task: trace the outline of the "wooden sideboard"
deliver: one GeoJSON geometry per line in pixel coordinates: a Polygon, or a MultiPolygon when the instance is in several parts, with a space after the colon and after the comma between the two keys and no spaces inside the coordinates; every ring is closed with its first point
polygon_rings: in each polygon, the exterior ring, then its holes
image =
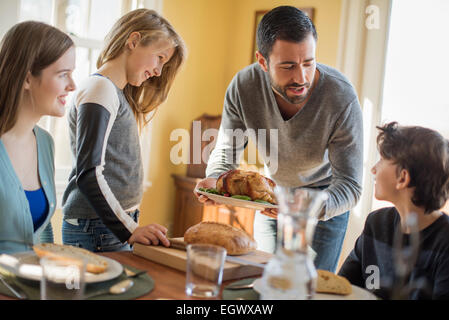
{"type": "Polygon", "coordinates": [[[203,221],[213,221],[228,224],[244,230],[253,236],[253,226],[255,210],[223,205],[204,205],[198,201],[193,192],[197,183],[202,178],[194,178],[176,174],[172,174],[176,187],[174,224],[173,225],[173,237],[182,237],[187,229],[191,226],[203,221]]]}

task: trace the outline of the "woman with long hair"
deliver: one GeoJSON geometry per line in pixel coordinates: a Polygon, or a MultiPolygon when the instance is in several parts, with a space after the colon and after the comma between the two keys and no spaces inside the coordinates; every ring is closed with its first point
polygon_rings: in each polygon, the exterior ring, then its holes
{"type": "Polygon", "coordinates": [[[139,130],[150,121],[149,114],[165,100],[175,77],[185,57],[185,48],[182,40],[167,20],[150,9],[138,9],[128,13],[117,21],[105,39],[105,45],[98,59],[97,65],[98,71],[92,75],[80,86],[69,115],[71,147],[74,158],[73,167],[63,199],[63,242],[93,251],[109,251],[128,250],[133,243],[170,245],[166,235],[167,229],[157,223],[138,227],[139,208],[143,192],[143,169],[140,151],[139,130]]]}
{"type": "Polygon", "coordinates": [[[53,235],[50,220],[56,208],[56,197],[54,177],[54,141],[48,132],[36,125],[40,118],[47,115],[60,117],[64,116],[67,93],[76,89],[71,76],[75,66],[75,45],[68,35],[49,25],[40,22],[28,21],[14,25],[6,34],[2,40],[0,54],[0,225],[0,253],[12,253],[29,250],[31,245],[41,242],[53,242],[53,235]]]}

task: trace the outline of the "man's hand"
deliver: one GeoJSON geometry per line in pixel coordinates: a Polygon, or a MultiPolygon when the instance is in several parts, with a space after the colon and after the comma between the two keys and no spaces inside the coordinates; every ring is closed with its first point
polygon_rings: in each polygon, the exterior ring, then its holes
{"type": "Polygon", "coordinates": [[[275,209],[266,208],[266,209],[260,212],[260,213],[265,215],[271,218],[273,218],[277,219],[278,211],[279,210],[275,209]]]}
{"type": "Polygon", "coordinates": [[[170,243],[166,236],[167,230],[166,228],[158,224],[152,224],[140,227],[139,227],[134,231],[128,241],[129,244],[140,243],[146,245],[158,245],[160,241],[165,247],[169,247],[170,243]]]}
{"type": "MultiPolygon", "coordinates": [[[[215,189],[217,180],[216,178],[206,178],[200,181],[199,181],[195,187],[195,190],[202,188],[208,189],[213,188],[215,189]]],[[[194,191],[195,196],[196,196],[199,201],[200,202],[206,205],[213,205],[216,203],[210,199],[206,196],[202,195],[199,194],[194,191]]]]}

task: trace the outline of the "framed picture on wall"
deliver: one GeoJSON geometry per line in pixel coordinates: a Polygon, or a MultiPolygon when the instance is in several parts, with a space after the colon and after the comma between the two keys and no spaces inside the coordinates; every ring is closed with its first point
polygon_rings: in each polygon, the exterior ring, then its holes
{"type": "MultiPolygon", "coordinates": [[[[253,45],[251,53],[251,63],[257,62],[256,61],[255,52],[258,50],[257,45],[256,39],[257,29],[258,24],[259,24],[263,17],[270,10],[263,10],[261,11],[256,11],[255,16],[255,21],[253,37],[253,45]]],[[[303,8],[297,8],[302,11],[310,18],[313,23],[314,21],[314,11],[315,11],[313,7],[307,7],[303,8]]]]}

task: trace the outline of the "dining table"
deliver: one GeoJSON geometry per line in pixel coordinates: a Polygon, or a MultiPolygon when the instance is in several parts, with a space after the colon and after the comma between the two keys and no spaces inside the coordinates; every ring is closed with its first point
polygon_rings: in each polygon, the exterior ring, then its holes
{"type": "MultiPolygon", "coordinates": [[[[148,260],[137,255],[130,251],[121,251],[119,252],[108,252],[98,253],[98,254],[109,258],[115,260],[123,265],[130,266],[140,270],[146,270],[148,274],[154,281],[154,288],[148,293],[136,299],[137,300],[201,300],[201,298],[192,297],[187,295],[185,291],[186,273],[167,266],[148,260]]],[[[231,283],[246,278],[244,278],[225,281],[222,283],[219,295],[215,298],[207,298],[207,300],[221,300],[223,288],[231,283]]],[[[14,298],[0,294],[0,300],[17,300],[14,298]]]]}
{"type": "MultiPolygon", "coordinates": [[[[153,290],[147,294],[138,298],[138,300],[151,300],[164,299],[187,300],[198,300],[198,298],[189,296],[185,293],[186,273],[178,270],[149,260],[136,255],[131,252],[110,252],[101,254],[124,264],[129,265],[141,270],[147,270],[149,275],[154,279],[155,284],[153,290]]],[[[239,280],[237,279],[222,282],[219,295],[216,299],[218,300],[222,298],[222,289],[230,283],[239,280]]]]}
{"type": "MultiPolygon", "coordinates": [[[[152,282],[152,289],[148,293],[138,296],[134,300],[205,300],[209,301],[214,300],[258,300],[259,297],[256,290],[249,289],[245,290],[229,290],[229,285],[236,282],[238,286],[250,284],[263,276],[261,274],[257,276],[253,275],[224,281],[222,282],[218,296],[214,298],[201,298],[189,296],[185,293],[186,273],[166,265],[155,262],[135,254],[131,251],[121,251],[117,252],[103,252],[98,254],[114,260],[122,265],[127,269],[134,269],[134,272],[146,271],[147,274],[152,282]]],[[[377,300],[378,298],[368,291],[353,285],[353,293],[347,296],[327,294],[316,294],[313,300],[377,300]]],[[[15,300],[17,299],[0,293],[0,300],[15,300]]]]}

